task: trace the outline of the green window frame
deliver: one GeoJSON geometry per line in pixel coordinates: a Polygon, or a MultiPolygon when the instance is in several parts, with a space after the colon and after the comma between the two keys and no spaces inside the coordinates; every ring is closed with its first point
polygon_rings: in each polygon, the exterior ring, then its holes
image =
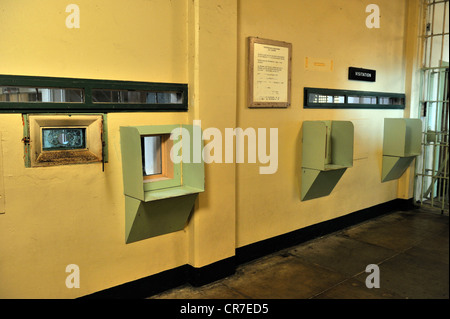
{"type": "Polygon", "coordinates": [[[306,87],[304,89],[304,108],[313,108],[322,109],[326,108],[347,109],[405,109],[405,94],[399,93],[374,92],[368,91],[343,90],[337,89],[314,88],[306,87]]]}
{"type": "Polygon", "coordinates": [[[188,111],[188,85],[180,83],[164,83],[86,79],[6,75],[0,75],[0,113],[28,113],[32,112],[47,113],[64,113],[93,112],[97,113],[120,112],[141,112],[188,111]],[[66,101],[44,101],[43,90],[47,93],[50,91],[70,93],[70,95],[79,94],[79,100],[75,101],[71,98],[66,101]],[[19,98],[25,94],[24,102],[19,98]],[[25,93],[20,93],[22,89],[25,93]]]}

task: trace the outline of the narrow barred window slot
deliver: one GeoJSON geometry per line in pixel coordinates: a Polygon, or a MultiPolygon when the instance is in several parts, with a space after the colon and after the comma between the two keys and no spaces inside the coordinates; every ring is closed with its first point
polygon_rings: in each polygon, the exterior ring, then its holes
{"type": "Polygon", "coordinates": [[[304,87],[304,108],[347,108],[390,109],[405,109],[405,94],[399,93],[368,92],[364,91],[356,91],[332,89],[316,88],[308,88],[304,87]]]}
{"type": "Polygon", "coordinates": [[[26,87],[0,86],[0,103],[10,102],[11,103],[15,102],[20,103],[84,103],[84,89],[60,88],[50,88],[26,87]]]}
{"type": "Polygon", "coordinates": [[[133,112],[176,111],[188,111],[188,84],[172,83],[125,81],[65,78],[5,75],[0,75],[0,113],[31,113],[35,112],[44,113],[99,113],[128,111],[133,112]]]}
{"type": "Polygon", "coordinates": [[[375,96],[348,96],[348,103],[351,104],[377,104],[377,97],[375,96]]]}
{"type": "Polygon", "coordinates": [[[93,103],[118,103],[141,104],[183,104],[183,92],[149,91],[123,90],[92,89],[92,99],[93,103]]]}

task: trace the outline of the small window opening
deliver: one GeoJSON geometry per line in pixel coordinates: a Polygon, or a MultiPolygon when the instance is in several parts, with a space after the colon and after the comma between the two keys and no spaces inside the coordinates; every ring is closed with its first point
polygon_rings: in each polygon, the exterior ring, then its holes
{"type": "Polygon", "coordinates": [[[351,104],[377,104],[377,100],[376,96],[348,96],[348,103],[351,104]]]}
{"type": "Polygon", "coordinates": [[[20,102],[29,103],[33,102],[40,103],[38,102],[53,103],[84,103],[84,89],[68,88],[50,88],[28,87],[22,87],[0,86],[0,102],[20,102]]]}
{"type": "Polygon", "coordinates": [[[173,164],[170,157],[170,150],[172,145],[172,141],[170,138],[170,134],[143,136],[141,139],[142,157],[144,182],[148,182],[173,178],[173,164]]]}
{"type": "Polygon", "coordinates": [[[86,149],[86,128],[42,128],[42,151],[64,150],[86,149]]]}
{"type": "Polygon", "coordinates": [[[140,104],[183,104],[183,92],[174,92],[176,91],[166,92],[141,91],[133,90],[119,90],[97,89],[92,89],[92,101],[95,103],[117,103],[140,104]]]}

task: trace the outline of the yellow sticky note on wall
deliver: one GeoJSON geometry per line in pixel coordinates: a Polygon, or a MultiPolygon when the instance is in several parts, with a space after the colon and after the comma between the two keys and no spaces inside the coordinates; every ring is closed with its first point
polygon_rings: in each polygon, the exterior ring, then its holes
{"type": "Polygon", "coordinates": [[[315,71],[319,71],[332,72],[333,70],[333,60],[331,59],[317,58],[305,57],[305,69],[315,71]]]}

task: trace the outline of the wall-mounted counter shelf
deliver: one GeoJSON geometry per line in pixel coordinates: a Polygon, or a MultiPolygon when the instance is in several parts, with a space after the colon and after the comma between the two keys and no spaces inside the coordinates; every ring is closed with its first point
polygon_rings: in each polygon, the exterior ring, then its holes
{"type": "Polygon", "coordinates": [[[383,150],[382,171],[382,182],[384,182],[400,178],[405,171],[410,165],[415,157],[421,154],[421,139],[422,123],[420,119],[390,118],[385,118],[384,123],[383,150]]]}
{"type": "Polygon", "coordinates": [[[301,200],[308,200],[329,195],[347,168],[353,166],[353,150],[354,130],[353,123],[349,121],[304,121],[302,129],[302,177],[301,200]]]}
{"type": "Polygon", "coordinates": [[[198,194],[204,191],[204,164],[201,156],[193,156],[193,144],[200,145],[198,149],[201,153],[203,146],[203,140],[193,141],[194,136],[201,136],[201,130],[198,126],[186,125],[160,125],[156,126],[132,126],[120,128],[126,220],[125,224],[126,243],[132,242],[184,229],[198,194]],[[173,161],[170,154],[172,149],[177,150],[175,156],[181,155],[185,156],[182,161],[173,161]],[[199,130],[199,134],[193,134],[193,130],[199,130]],[[193,157],[200,160],[194,161],[193,157]]]}

